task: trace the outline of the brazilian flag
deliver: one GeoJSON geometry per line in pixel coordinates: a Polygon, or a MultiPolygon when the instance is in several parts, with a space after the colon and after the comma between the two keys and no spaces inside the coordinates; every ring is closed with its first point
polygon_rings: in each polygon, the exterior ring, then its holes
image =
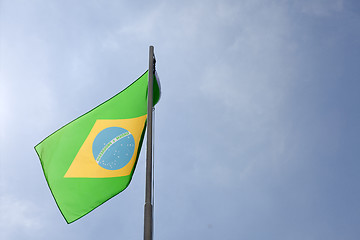
{"type": "MultiPolygon", "coordinates": [[[[106,201],[124,190],[130,183],[138,158],[146,128],[147,112],[148,80],[148,70],[145,73],[124,90],[108,100],[54,132],[37,145],[35,149],[39,157],[47,183],[58,206],[67,223],[71,223],[85,215],[106,201]]],[[[154,105],[158,102],[160,95],[160,87],[156,73],[154,79],[154,105]]]]}

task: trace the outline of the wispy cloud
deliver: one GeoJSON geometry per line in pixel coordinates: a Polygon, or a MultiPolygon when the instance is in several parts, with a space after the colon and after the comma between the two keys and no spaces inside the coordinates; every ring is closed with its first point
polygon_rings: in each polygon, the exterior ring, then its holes
{"type": "Polygon", "coordinates": [[[26,200],[17,199],[14,196],[6,195],[7,194],[0,196],[0,219],[1,231],[0,236],[2,236],[2,239],[13,239],[16,235],[16,234],[21,232],[25,235],[30,235],[38,231],[42,229],[43,224],[38,215],[39,211],[38,206],[35,204],[26,200]]]}
{"type": "MultiPolygon", "coordinates": [[[[5,125],[6,126],[9,119],[10,109],[9,98],[8,94],[9,92],[6,86],[3,82],[0,82],[0,126],[0,139],[1,141],[5,140],[6,129],[5,125]]],[[[1,78],[1,74],[0,76],[1,78]]]]}
{"type": "Polygon", "coordinates": [[[297,1],[296,4],[301,10],[303,12],[310,15],[319,16],[328,16],[334,13],[342,11],[344,6],[344,1],[342,0],[304,0],[302,1],[297,1]]]}

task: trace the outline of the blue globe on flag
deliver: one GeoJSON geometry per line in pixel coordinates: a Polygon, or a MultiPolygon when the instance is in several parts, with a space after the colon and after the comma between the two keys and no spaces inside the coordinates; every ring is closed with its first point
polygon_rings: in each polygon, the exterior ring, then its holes
{"type": "Polygon", "coordinates": [[[93,155],[98,165],[105,169],[112,170],[116,170],[120,169],[124,167],[128,164],[132,157],[134,153],[135,147],[135,141],[133,135],[127,130],[123,128],[119,127],[109,127],[101,131],[94,139],[92,147],[93,155]]]}

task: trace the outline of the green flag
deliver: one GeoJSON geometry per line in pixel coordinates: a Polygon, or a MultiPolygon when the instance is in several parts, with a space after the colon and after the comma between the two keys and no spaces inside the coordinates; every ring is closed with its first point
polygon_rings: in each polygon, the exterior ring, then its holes
{"type": "MultiPolygon", "coordinates": [[[[59,129],[34,147],[40,159],[44,174],[53,196],[59,208],[67,223],[77,220],[122,191],[129,185],[137,162],[143,139],[146,126],[148,86],[148,70],[123,91],[76,119],[59,129]]],[[[158,102],[160,95],[160,87],[157,76],[154,77],[154,105],[158,102]]]]}

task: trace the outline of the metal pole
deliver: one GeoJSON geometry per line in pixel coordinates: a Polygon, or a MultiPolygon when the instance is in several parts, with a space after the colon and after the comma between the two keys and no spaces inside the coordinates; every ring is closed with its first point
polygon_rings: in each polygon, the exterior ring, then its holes
{"type": "Polygon", "coordinates": [[[146,187],[145,196],[144,217],[144,240],[153,240],[153,217],[152,194],[152,136],[152,120],[153,98],[153,87],[154,65],[154,47],[150,45],[149,50],[149,68],[148,72],[149,76],[148,85],[148,95],[147,118],[147,142],[146,165],[146,187]]]}

